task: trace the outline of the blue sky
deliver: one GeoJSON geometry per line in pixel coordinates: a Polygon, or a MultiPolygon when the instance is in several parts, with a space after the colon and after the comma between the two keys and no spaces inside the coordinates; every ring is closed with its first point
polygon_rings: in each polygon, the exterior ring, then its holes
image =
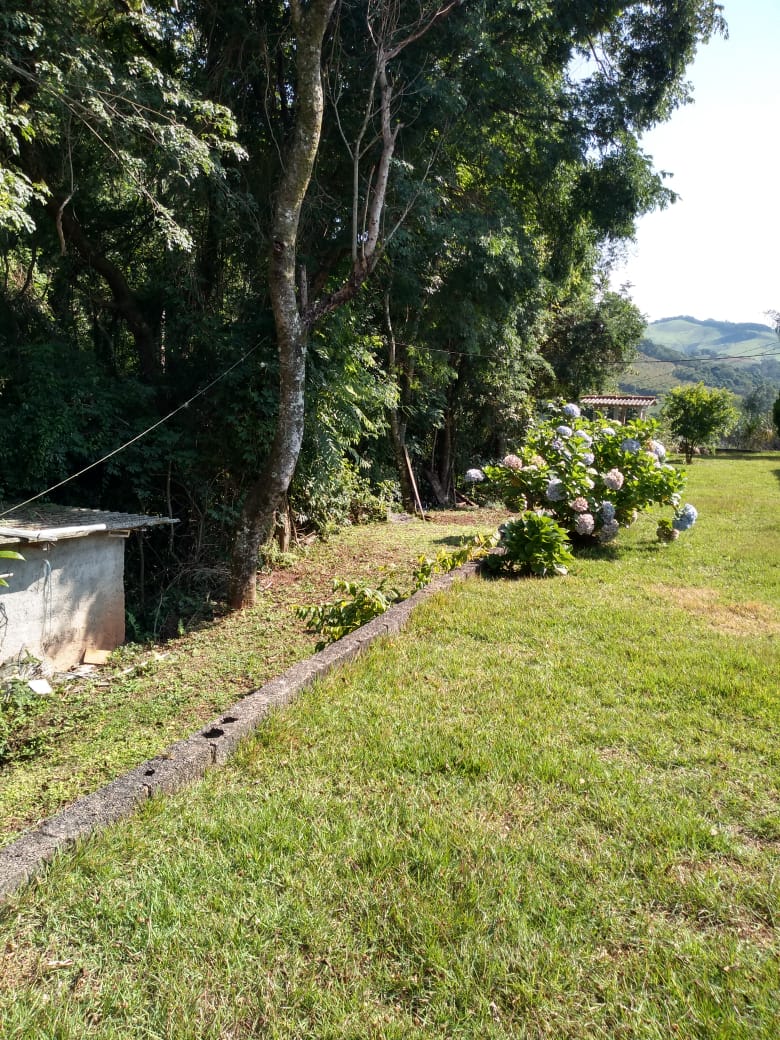
{"type": "Polygon", "coordinates": [[[687,76],[694,83],[694,103],[678,110],[669,122],[644,136],[643,149],[654,158],[656,168],[674,174],[667,182],[680,196],[680,201],[665,210],[644,216],[639,224],[636,245],[630,246],[628,263],[613,273],[613,286],[631,282],[630,295],[650,320],[681,314],[739,322],[768,322],[766,310],[780,310],[780,0],[725,0],[725,15],[729,25],[729,40],[717,38],[701,49],[687,76]]]}

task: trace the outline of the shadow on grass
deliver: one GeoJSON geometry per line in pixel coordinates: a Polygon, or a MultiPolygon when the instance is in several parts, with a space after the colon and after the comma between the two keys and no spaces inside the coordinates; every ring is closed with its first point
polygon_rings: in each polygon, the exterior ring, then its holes
{"type": "Polygon", "coordinates": [[[470,540],[470,537],[466,535],[452,535],[433,539],[433,544],[437,545],[459,547],[465,542],[470,540]]]}

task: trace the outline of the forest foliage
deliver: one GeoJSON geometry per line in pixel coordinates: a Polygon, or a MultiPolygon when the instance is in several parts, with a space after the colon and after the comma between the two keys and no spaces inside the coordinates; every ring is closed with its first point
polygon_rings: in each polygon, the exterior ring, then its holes
{"type": "Polygon", "coordinates": [[[519,440],[537,397],[600,390],[612,385],[640,343],[644,323],[628,297],[606,289],[608,267],[641,214],[674,199],[640,144],[640,135],[689,100],[685,71],[698,46],[724,27],[719,6],[709,0],[663,0],[655,4],[609,0],[368,1],[126,0],[5,0],[0,6],[0,378],[0,496],[7,506],[46,490],[173,414],[146,436],[55,492],[58,502],[173,515],[182,520],[173,539],[147,536],[133,594],[138,616],[176,617],[165,599],[225,597],[228,570],[242,553],[241,526],[254,504],[259,535],[307,523],[321,530],[376,508],[376,494],[412,495],[406,458],[427,501],[452,503],[456,476],[470,460],[499,458],[519,440]]]}

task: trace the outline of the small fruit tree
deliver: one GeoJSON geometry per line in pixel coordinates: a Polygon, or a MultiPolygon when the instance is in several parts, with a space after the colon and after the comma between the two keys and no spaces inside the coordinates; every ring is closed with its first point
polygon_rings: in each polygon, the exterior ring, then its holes
{"type": "Polygon", "coordinates": [[[667,393],[663,408],[663,414],[674,437],[678,439],[687,463],[691,463],[695,452],[700,448],[711,448],[736,425],[739,418],[734,395],[726,389],[707,389],[702,382],[692,386],[673,388],[667,393]]]}

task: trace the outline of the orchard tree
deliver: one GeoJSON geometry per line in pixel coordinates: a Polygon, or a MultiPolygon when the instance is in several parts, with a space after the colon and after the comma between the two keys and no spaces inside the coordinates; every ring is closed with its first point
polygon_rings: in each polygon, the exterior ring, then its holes
{"type": "Polygon", "coordinates": [[[688,464],[690,464],[697,449],[715,447],[720,439],[733,429],[739,418],[739,413],[735,405],[735,397],[730,391],[723,389],[708,389],[702,382],[693,386],[673,388],[667,393],[662,413],[668,423],[672,434],[679,442],[688,464]]]}

